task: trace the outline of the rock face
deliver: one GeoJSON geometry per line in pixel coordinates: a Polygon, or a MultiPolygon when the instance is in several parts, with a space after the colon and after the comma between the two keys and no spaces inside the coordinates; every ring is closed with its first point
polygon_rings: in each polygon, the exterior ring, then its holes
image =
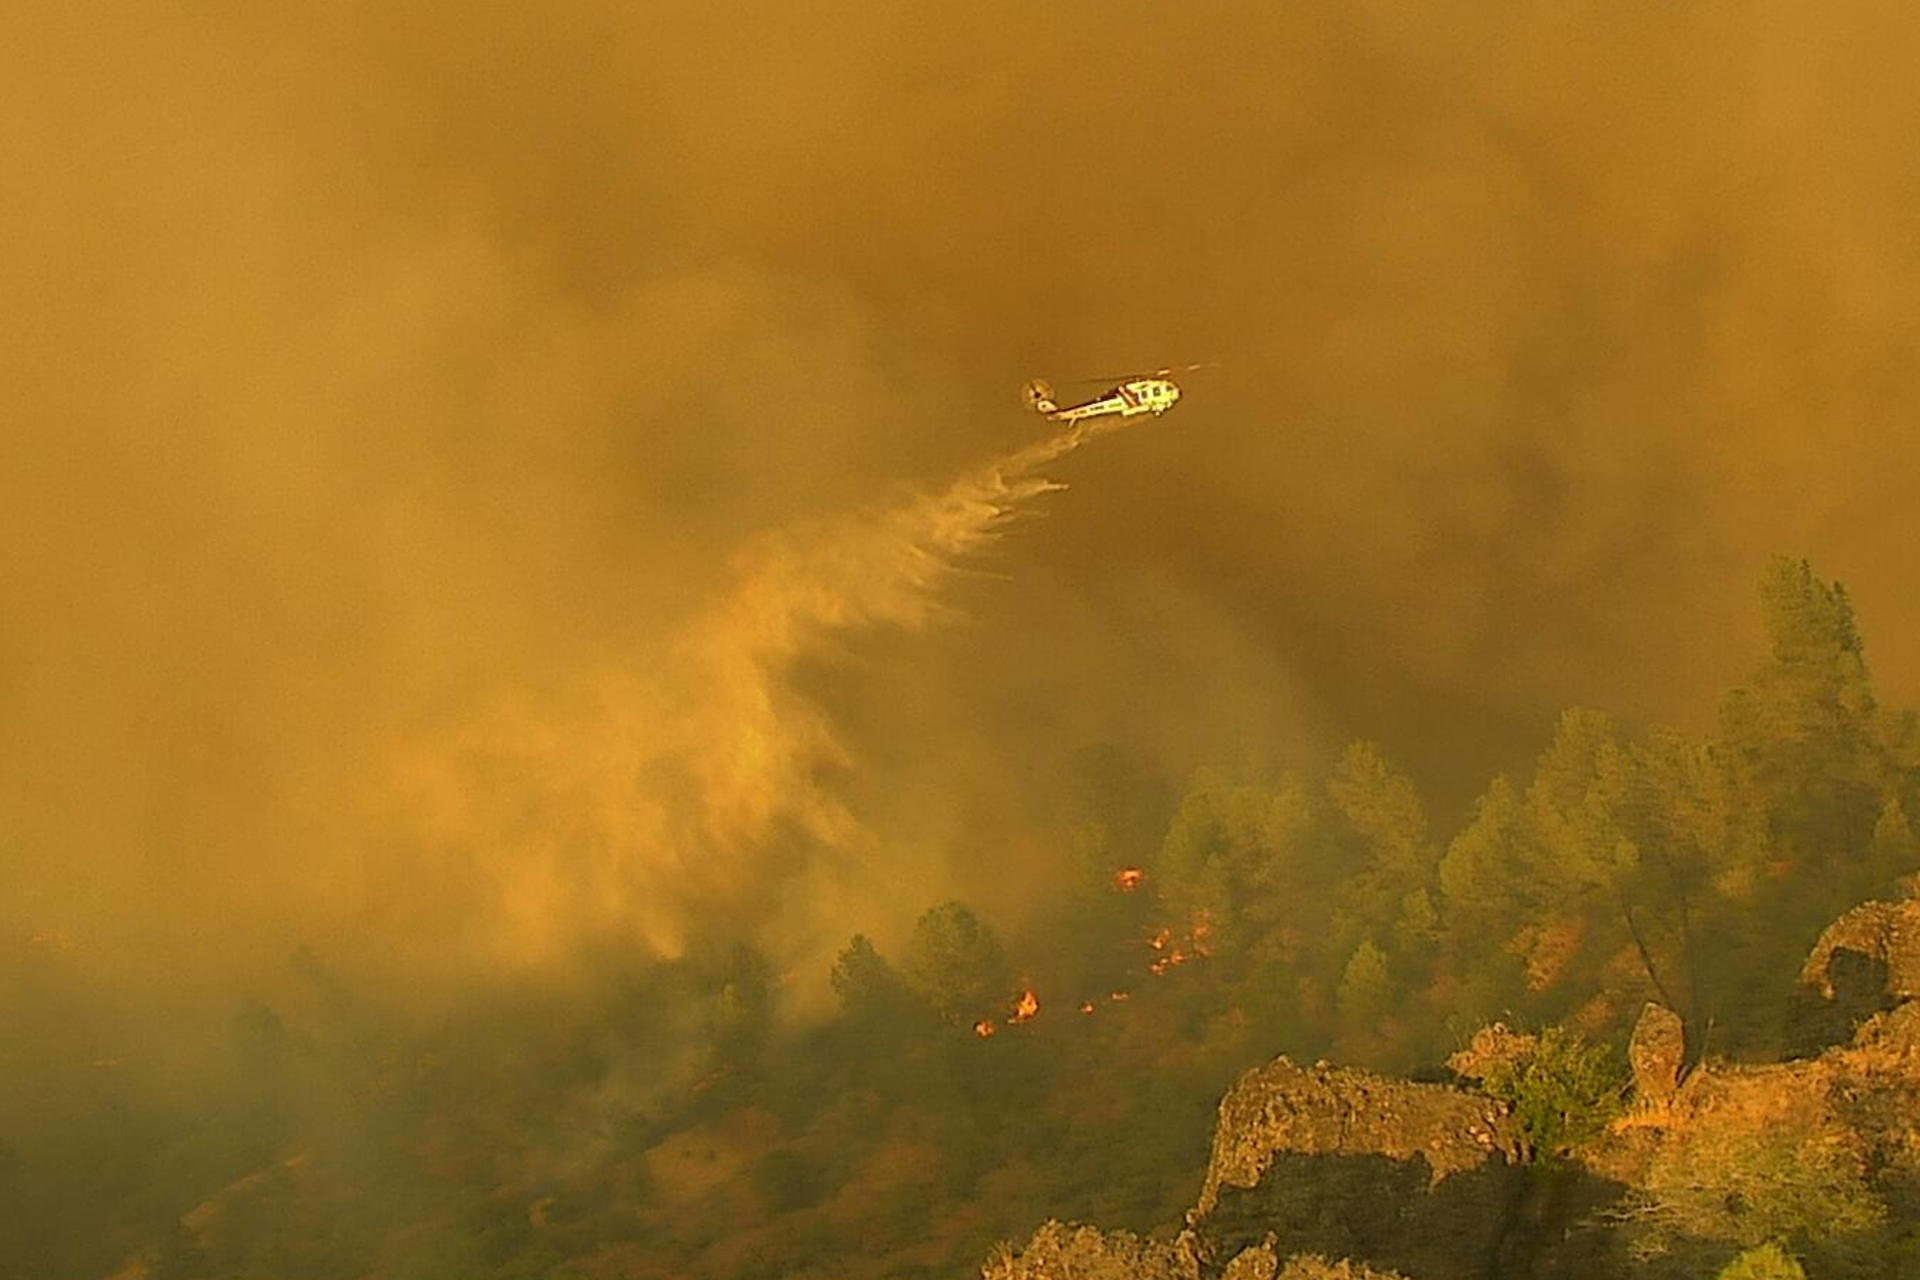
{"type": "Polygon", "coordinates": [[[1866,1020],[1850,1042],[1813,1058],[1765,1065],[1700,1067],[1689,1075],[1666,1110],[1641,1116],[1594,1155],[1636,1188],[1624,1228],[1675,1268],[1665,1274],[1711,1274],[1733,1252],[1774,1239],[1789,1239],[1810,1274],[1831,1280],[1919,1274],[1920,1157],[1920,1003],[1907,1003],[1866,1020]]]}
{"type": "Polygon", "coordinates": [[[1245,1074],[1222,1100],[1210,1161],[1195,1215],[1211,1213],[1222,1187],[1250,1188],[1258,1184],[1272,1159],[1278,1154],[1380,1156],[1399,1162],[1420,1161],[1429,1182],[1482,1166],[1492,1157],[1518,1158],[1518,1140],[1500,1105],[1489,1098],[1440,1085],[1397,1081],[1355,1069],[1321,1066],[1302,1068],[1283,1057],[1245,1074]]]}
{"type": "Polygon", "coordinates": [[[1244,1250],[1229,1263],[1222,1273],[1221,1280],[1276,1280],[1280,1265],[1269,1240],[1244,1250]]]}
{"type": "MultiPolygon", "coordinates": [[[[1803,971],[1807,982],[1828,992],[1869,975],[1898,1006],[1854,1020],[1846,1042],[1801,1059],[1769,1065],[1702,1064],[1682,1078],[1686,1042],[1679,1017],[1656,1003],[1644,1008],[1629,1046],[1638,1105],[1571,1163],[1525,1163],[1516,1124],[1498,1101],[1468,1088],[1398,1081],[1355,1069],[1276,1061],[1246,1073],[1223,1098],[1201,1195],[1176,1238],[1155,1240],[1048,1223],[1019,1254],[1005,1249],[984,1272],[988,1280],[1526,1280],[1632,1275],[1638,1280],[1697,1280],[1763,1240],[1784,1239],[1821,1280],[1857,1280],[1920,1272],[1920,1004],[1920,904],[1909,901],[1865,904],[1842,917],[1821,936],[1803,971]]],[[[1484,1030],[1448,1064],[1468,1081],[1535,1052],[1535,1041],[1497,1025],[1484,1030]]]]}
{"type": "Polygon", "coordinates": [[[1449,1056],[1446,1066],[1463,1079],[1483,1081],[1498,1068],[1517,1065],[1532,1057],[1538,1048],[1539,1039],[1536,1035],[1513,1032],[1504,1023],[1496,1022],[1475,1032],[1466,1047],[1449,1056]]]}
{"type": "Polygon", "coordinates": [[[1801,978],[1831,1000],[1836,996],[1836,962],[1847,952],[1885,966],[1884,993],[1899,1001],[1920,997],[1920,898],[1900,901],[1869,901],[1845,913],[1822,933],[1803,968],[1801,978]]]}
{"type": "Polygon", "coordinates": [[[1683,1023],[1678,1014],[1655,1002],[1647,1002],[1635,1025],[1629,1045],[1629,1058],[1633,1074],[1635,1093],[1643,1101],[1655,1104],[1668,1102],[1677,1091],[1685,1058],[1685,1039],[1683,1023]]]}
{"type": "MultiPolygon", "coordinates": [[[[1312,1255],[1351,1260],[1383,1272],[1433,1280],[1616,1273],[1624,1259],[1603,1231],[1583,1225],[1622,1197],[1625,1187],[1576,1169],[1539,1177],[1521,1162],[1520,1137],[1502,1104],[1483,1094],[1442,1085],[1405,1082],[1346,1067],[1300,1067],[1284,1058],[1245,1074],[1222,1101],[1208,1173],[1189,1223],[1205,1259],[1242,1258],[1271,1240],[1277,1257],[1312,1255]]],[[[1531,1051],[1530,1039],[1500,1030],[1482,1038],[1491,1057],[1531,1051]]]]}
{"type": "Polygon", "coordinates": [[[1395,1273],[1379,1271],[1345,1259],[1333,1263],[1316,1255],[1300,1255],[1291,1259],[1278,1273],[1274,1280],[1404,1280],[1395,1273]]]}
{"type": "Polygon", "coordinates": [[[1172,1242],[1145,1240],[1123,1231],[1103,1232],[1094,1228],[1049,1221],[1040,1227],[1025,1247],[1018,1252],[1003,1249],[982,1269],[983,1280],[1200,1280],[1200,1262],[1192,1233],[1184,1233],[1172,1242]]]}
{"type": "Polygon", "coordinates": [[[1270,1238],[1237,1254],[1221,1268],[1207,1267],[1192,1233],[1187,1231],[1169,1243],[1143,1240],[1125,1231],[1102,1232],[1090,1227],[1072,1227],[1052,1220],[1038,1229],[1026,1247],[1018,1252],[1003,1249],[983,1267],[982,1280],[1202,1280],[1203,1275],[1224,1280],[1406,1280],[1396,1273],[1376,1270],[1349,1260],[1330,1261],[1315,1254],[1295,1255],[1282,1264],[1270,1238]]]}

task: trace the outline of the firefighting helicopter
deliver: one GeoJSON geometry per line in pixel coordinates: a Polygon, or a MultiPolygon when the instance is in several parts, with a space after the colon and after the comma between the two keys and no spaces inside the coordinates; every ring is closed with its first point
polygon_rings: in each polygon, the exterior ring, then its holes
{"type": "Polygon", "coordinates": [[[1170,375],[1213,366],[1209,364],[1193,364],[1110,378],[1074,380],[1088,383],[1107,382],[1115,384],[1093,399],[1080,404],[1063,407],[1057,403],[1053,388],[1043,379],[1035,379],[1027,383],[1023,392],[1026,403],[1049,421],[1069,423],[1110,415],[1129,417],[1144,413],[1163,415],[1179,398],[1182,392],[1170,375]]]}

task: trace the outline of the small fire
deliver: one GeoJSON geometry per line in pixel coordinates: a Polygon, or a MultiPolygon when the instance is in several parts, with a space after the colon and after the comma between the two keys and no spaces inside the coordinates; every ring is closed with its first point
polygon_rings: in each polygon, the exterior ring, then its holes
{"type": "Polygon", "coordinates": [[[973,1029],[976,1035],[983,1039],[993,1036],[997,1031],[997,1027],[994,1021],[989,1019],[982,1019],[974,1024],[973,1029]]]}
{"type": "Polygon", "coordinates": [[[1034,992],[1029,989],[1024,991],[1015,1005],[1009,1020],[1014,1023],[1023,1023],[1034,1017],[1039,1009],[1039,1003],[1034,992]]]}
{"type": "Polygon", "coordinates": [[[1211,954],[1208,939],[1211,933],[1211,925],[1209,913],[1203,909],[1195,912],[1191,925],[1190,934],[1193,952],[1197,955],[1206,956],[1211,954]]]}
{"type": "Polygon", "coordinates": [[[1138,889],[1146,878],[1143,870],[1135,867],[1126,867],[1118,871],[1114,878],[1114,884],[1116,889],[1121,892],[1132,892],[1138,889]]]}
{"type": "Polygon", "coordinates": [[[1195,912],[1186,931],[1178,936],[1171,927],[1162,927],[1146,938],[1147,945],[1159,955],[1148,965],[1149,973],[1162,976],[1169,968],[1182,965],[1193,959],[1211,955],[1209,939],[1212,930],[1208,913],[1202,910],[1195,912]]]}
{"type": "Polygon", "coordinates": [[[1110,994],[1111,1001],[1125,1001],[1130,999],[1130,993],[1123,991],[1115,991],[1110,994]]]}
{"type": "Polygon", "coordinates": [[[1091,1001],[1083,1001],[1079,1007],[1079,1011],[1084,1015],[1091,1015],[1095,1009],[1095,1004],[1091,1001]]]}

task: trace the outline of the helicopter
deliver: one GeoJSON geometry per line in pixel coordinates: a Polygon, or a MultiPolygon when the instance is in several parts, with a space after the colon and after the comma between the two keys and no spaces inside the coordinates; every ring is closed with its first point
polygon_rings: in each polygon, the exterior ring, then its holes
{"type": "Polygon", "coordinates": [[[1080,404],[1062,407],[1056,400],[1053,388],[1043,379],[1035,379],[1027,383],[1023,392],[1026,403],[1049,421],[1069,423],[1110,415],[1129,417],[1144,413],[1161,416],[1180,398],[1181,390],[1169,375],[1212,366],[1196,364],[1113,378],[1076,380],[1087,382],[1111,382],[1115,384],[1095,398],[1080,404]]]}

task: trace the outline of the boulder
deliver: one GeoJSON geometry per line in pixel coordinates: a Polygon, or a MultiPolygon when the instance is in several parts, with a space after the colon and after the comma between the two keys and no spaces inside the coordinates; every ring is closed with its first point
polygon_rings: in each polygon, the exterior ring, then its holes
{"type": "Polygon", "coordinates": [[[1466,1079],[1484,1082],[1496,1070],[1503,1067],[1515,1067],[1529,1060],[1538,1049],[1539,1036],[1512,1031],[1504,1023],[1496,1022],[1476,1031],[1466,1047],[1449,1056],[1445,1065],[1455,1074],[1466,1079]]]}
{"type": "Polygon", "coordinates": [[[1637,1095],[1644,1101],[1663,1102],[1670,1100],[1677,1091],[1685,1061],[1685,1039],[1683,1021],[1671,1010],[1656,1002],[1647,1002],[1631,1034],[1628,1052],[1637,1095]]]}

